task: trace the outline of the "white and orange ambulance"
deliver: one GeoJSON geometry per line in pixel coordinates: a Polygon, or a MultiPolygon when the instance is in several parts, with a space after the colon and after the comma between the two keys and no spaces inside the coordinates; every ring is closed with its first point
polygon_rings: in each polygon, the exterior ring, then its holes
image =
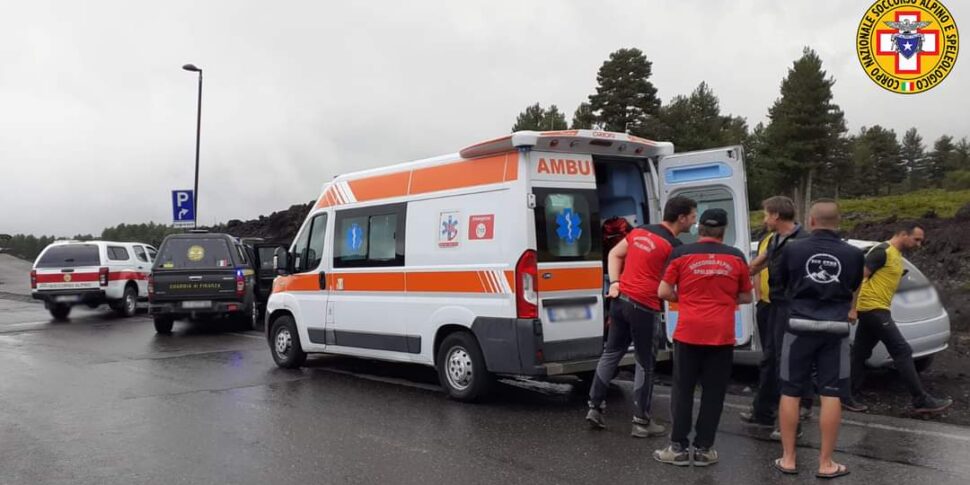
{"type": "MultiPolygon", "coordinates": [[[[748,215],[742,151],[739,146],[674,155],[672,145],[614,132],[576,130],[548,132],[520,132],[463,148],[458,153],[339,176],[327,184],[287,253],[278,256],[278,276],[266,312],[267,339],[277,365],[297,368],[309,353],[329,353],[436,366],[442,386],[456,399],[471,400],[484,395],[495,375],[540,376],[583,373],[594,369],[604,343],[604,270],[601,235],[602,222],[620,216],[637,225],[659,221],[664,201],[677,194],[697,199],[700,211],[712,206],[726,209],[734,217],[726,242],[746,251],[749,245],[748,215]]],[[[739,346],[751,340],[750,308],[741,307],[737,318],[739,346]]],[[[668,312],[668,322],[675,324],[675,313],[668,312]]]]}

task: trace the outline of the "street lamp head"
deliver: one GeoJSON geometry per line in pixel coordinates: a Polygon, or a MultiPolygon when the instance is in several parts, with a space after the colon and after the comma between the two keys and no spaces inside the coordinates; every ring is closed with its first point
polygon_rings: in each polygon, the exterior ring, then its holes
{"type": "Polygon", "coordinates": [[[193,72],[200,72],[203,70],[193,65],[195,64],[186,64],[182,66],[182,69],[193,72]]]}

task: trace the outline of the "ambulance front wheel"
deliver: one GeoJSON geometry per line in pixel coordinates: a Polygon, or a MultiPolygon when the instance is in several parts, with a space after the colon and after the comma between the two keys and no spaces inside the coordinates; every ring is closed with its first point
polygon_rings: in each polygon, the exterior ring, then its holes
{"type": "Polygon", "coordinates": [[[461,331],[447,336],[442,343],[438,351],[436,360],[440,382],[451,398],[461,401],[471,402],[481,399],[490,391],[494,378],[487,370],[484,358],[476,340],[471,333],[461,331]]]}
{"type": "Polygon", "coordinates": [[[278,367],[289,369],[296,369],[303,365],[306,359],[307,355],[302,349],[298,332],[293,318],[287,315],[283,315],[272,322],[270,345],[273,358],[278,367]]]}

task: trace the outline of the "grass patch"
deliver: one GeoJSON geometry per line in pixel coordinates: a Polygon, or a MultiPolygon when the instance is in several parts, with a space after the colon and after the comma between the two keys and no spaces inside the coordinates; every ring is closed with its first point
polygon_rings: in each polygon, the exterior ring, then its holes
{"type": "MultiPolygon", "coordinates": [[[[843,229],[850,229],[859,223],[880,221],[895,215],[900,220],[920,218],[932,211],[940,218],[952,218],[960,207],[970,203],[970,190],[954,191],[947,191],[939,189],[917,191],[905,194],[857,199],[844,199],[840,200],[843,213],[843,229]]],[[[752,228],[761,227],[763,218],[762,211],[751,211],[750,219],[752,228]]]]}

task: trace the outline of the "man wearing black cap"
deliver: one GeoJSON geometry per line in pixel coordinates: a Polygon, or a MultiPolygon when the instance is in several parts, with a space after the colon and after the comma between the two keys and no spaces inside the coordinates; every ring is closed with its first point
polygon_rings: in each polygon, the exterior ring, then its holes
{"type": "Polygon", "coordinates": [[[738,305],[752,302],[752,284],[744,254],[736,248],[722,244],[729,216],[723,209],[707,209],[699,219],[699,241],[675,248],[658,291],[658,297],[671,302],[679,302],[677,324],[674,332],[673,385],[671,402],[672,424],[671,443],[667,448],[655,451],[654,457],[657,461],[682,466],[707,466],[718,462],[718,455],[713,447],[731,371],[735,341],[735,313],[738,305]],[[701,405],[695,427],[696,435],[691,448],[688,436],[691,430],[694,389],[698,382],[702,388],[701,405]]]}

